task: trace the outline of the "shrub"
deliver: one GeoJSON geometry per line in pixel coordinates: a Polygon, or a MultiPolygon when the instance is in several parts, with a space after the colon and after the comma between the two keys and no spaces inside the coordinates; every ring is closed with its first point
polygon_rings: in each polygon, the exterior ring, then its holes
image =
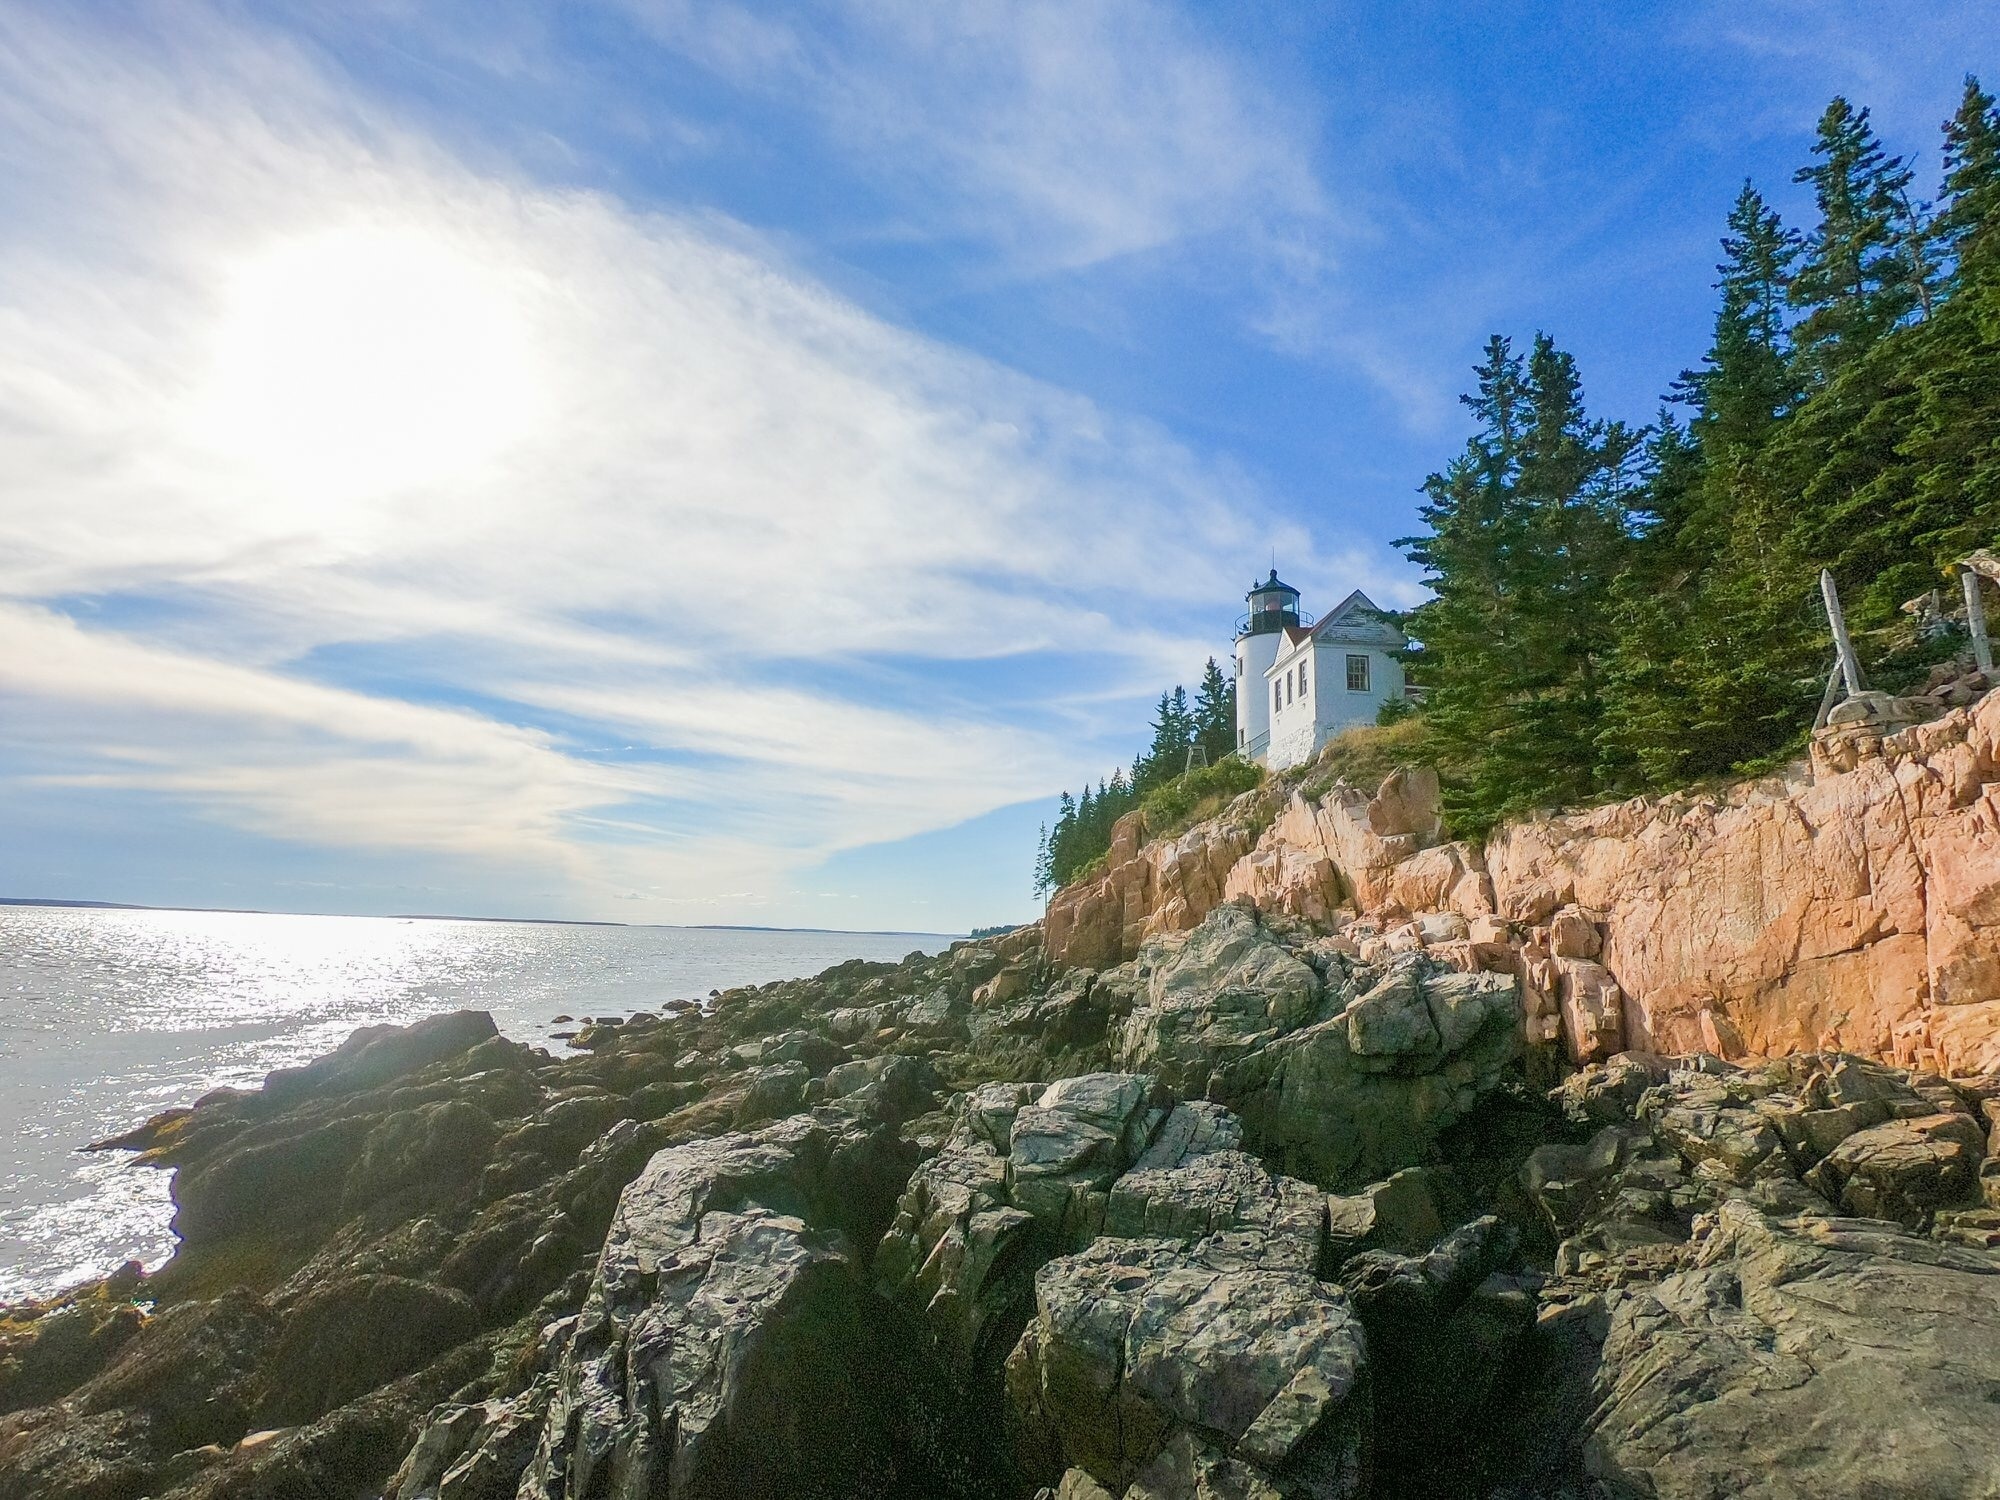
{"type": "Polygon", "coordinates": [[[1262,784],[1266,773],[1255,763],[1229,756],[1210,766],[1198,767],[1149,791],[1139,803],[1146,816],[1148,836],[1155,838],[1168,836],[1220,811],[1237,796],[1262,784]]]}

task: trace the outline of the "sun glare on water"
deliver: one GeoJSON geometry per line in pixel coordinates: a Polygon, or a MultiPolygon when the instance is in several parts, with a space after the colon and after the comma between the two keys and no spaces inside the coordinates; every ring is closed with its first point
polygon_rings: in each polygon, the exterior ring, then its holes
{"type": "Polygon", "coordinates": [[[475,474],[528,429],[538,403],[529,339],[518,296],[507,280],[440,237],[407,229],[343,228],[286,240],[246,260],[231,274],[202,421],[212,446],[252,468],[278,499],[324,502],[366,498],[458,480],[475,474]]]}

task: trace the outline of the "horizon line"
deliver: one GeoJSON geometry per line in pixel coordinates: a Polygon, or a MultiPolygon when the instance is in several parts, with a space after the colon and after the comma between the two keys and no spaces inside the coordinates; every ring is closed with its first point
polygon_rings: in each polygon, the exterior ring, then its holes
{"type": "Polygon", "coordinates": [[[552,917],[515,917],[429,913],[363,914],[154,904],[77,899],[0,896],[0,907],[59,908],[63,909],[177,912],[229,915],[307,916],[390,921],[442,921],[542,925],[567,925],[637,929],[778,932],[836,935],[936,937],[963,940],[970,933],[952,933],[903,928],[853,929],[737,923],[639,923],[599,919],[572,919],[552,917]]]}

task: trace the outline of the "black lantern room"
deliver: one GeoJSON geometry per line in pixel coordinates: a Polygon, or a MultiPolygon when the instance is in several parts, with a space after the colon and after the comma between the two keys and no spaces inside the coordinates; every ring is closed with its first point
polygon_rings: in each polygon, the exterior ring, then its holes
{"type": "Polygon", "coordinates": [[[1280,581],[1273,568],[1267,580],[1254,586],[1247,595],[1248,613],[1238,624],[1238,636],[1275,633],[1287,627],[1300,627],[1299,591],[1280,581]]]}

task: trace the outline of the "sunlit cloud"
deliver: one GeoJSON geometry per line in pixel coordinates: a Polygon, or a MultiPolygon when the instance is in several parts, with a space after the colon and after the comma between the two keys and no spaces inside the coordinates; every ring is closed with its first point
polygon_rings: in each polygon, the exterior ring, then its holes
{"type": "MultiPolygon", "coordinates": [[[[300,55],[187,13],[172,36],[115,37],[55,19],[0,18],[0,125],[15,143],[0,172],[0,471],[0,775],[168,797],[230,827],[331,848],[411,850],[558,875],[578,911],[637,894],[666,914],[719,891],[765,892],[832,853],[950,825],[1102,768],[1061,705],[982,689],[978,664],[1053,653],[1083,663],[1067,693],[1148,691],[1199,666],[1203,637],[1189,622],[1242,592],[1242,560],[1283,537],[1308,573],[1369,559],[1320,557],[1244,475],[1195,457],[1157,429],[893,327],[819,284],[741,226],[474,170],[409,129],[346,100],[300,55]]],[[[1159,179],[1103,221],[1073,211],[1073,253],[1106,255],[1188,227],[1181,187],[1159,179]]],[[[1193,75],[1179,80],[1197,124],[1232,106],[1193,75]]],[[[1059,217],[1073,187],[1019,184],[1059,217]]]]}

